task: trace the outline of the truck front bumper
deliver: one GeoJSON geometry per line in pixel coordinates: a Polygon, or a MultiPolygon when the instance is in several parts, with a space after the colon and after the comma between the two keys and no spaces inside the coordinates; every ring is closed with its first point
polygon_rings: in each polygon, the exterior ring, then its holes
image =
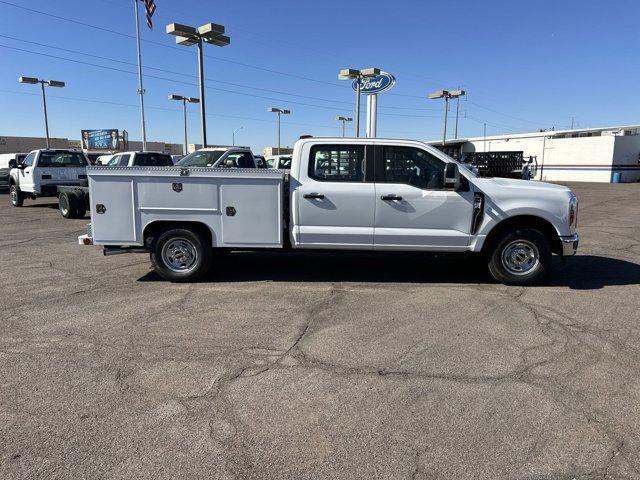
{"type": "Polygon", "coordinates": [[[559,236],[561,242],[562,248],[562,257],[572,256],[576,254],[579,243],[579,237],[577,233],[570,236],[559,236]]]}

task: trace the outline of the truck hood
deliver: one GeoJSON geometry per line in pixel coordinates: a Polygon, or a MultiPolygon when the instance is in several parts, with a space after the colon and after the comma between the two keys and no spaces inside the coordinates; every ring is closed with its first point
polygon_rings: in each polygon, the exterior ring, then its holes
{"type": "Polygon", "coordinates": [[[540,193],[554,192],[572,192],[568,187],[544,182],[515,179],[501,178],[477,178],[475,183],[481,188],[484,186],[490,186],[494,188],[506,188],[529,193],[533,193],[536,191],[540,191],[540,193]]]}

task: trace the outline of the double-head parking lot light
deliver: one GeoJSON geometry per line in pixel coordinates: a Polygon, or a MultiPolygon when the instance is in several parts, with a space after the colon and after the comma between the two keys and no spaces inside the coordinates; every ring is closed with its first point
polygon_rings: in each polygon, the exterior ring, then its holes
{"type": "Polygon", "coordinates": [[[187,155],[188,150],[187,131],[187,122],[186,107],[186,103],[198,103],[201,101],[197,98],[191,97],[186,97],[179,95],[172,94],[168,96],[169,101],[170,100],[182,101],[183,105],[184,127],[184,139],[183,154],[187,155]]]}
{"type": "Polygon", "coordinates": [[[292,111],[275,107],[271,107],[267,109],[270,112],[277,113],[277,135],[278,155],[282,154],[281,153],[281,114],[290,114],[292,111]]]}
{"type": "Polygon", "coordinates": [[[371,67],[373,68],[359,69],[361,70],[348,68],[340,70],[338,78],[342,80],[357,80],[356,85],[356,137],[359,137],[360,113],[360,99],[361,79],[375,77],[380,74],[380,69],[371,67]]]}
{"type": "Polygon", "coordinates": [[[46,141],[46,148],[49,149],[50,147],[50,141],[48,123],[47,108],[46,103],[45,84],[49,85],[48,86],[61,88],[65,86],[65,82],[54,80],[43,80],[33,77],[26,77],[22,76],[17,80],[21,83],[32,84],[36,84],[40,83],[41,87],[43,104],[44,117],[45,121],[46,141]]]}
{"type": "Polygon", "coordinates": [[[335,120],[343,122],[342,123],[342,136],[345,137],[345,126],[346,122],[351,122],[353,119],[351,117],[339,116],[335,118],[337,119],[335,120]]]}
{"type": "Polygon", "coordinates": [[[446,142],[447,121],[448,105],[448,100],[454,98],[458,98],[466,93],[464,90],[456,90],[452,91],[442,90],[437,91],[429,94],[428,97],[430,99],[435,99],[444,98],[445,100],[443,135],[442,145],[444,146],[446,142]]]}
{"type": "Polygon", "coordinates": [[[222,47],[230,44],[230,38],[224,34],[226,30],[224,26],[212,23],[208,23],[197,28],[191,26],[175,23],[166,26],[166,33],[176,36],[176,43],[185,46],[198,45],[198,65],[199,81],[200,103],[202,134],[202,144],[203,148],[207,146],[206,131],[205,103],[204,88],[203,57],[203,42],[222,47]]]}

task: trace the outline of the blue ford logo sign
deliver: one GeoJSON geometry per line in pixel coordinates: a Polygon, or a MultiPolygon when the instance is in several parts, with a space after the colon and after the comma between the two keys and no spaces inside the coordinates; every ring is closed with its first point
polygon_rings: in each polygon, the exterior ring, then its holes
{"type": "MultiPolygon", "coordinates": [[[[395,84],[396,80],[392,74],[385,72],[381,72],[378,76],[360,79],[361,94],[377,94],[389,90],[395,84]]],[[[352,87],[354,91],[357,91],[357,86],[358,78],[352,82],[352,87]]]]}

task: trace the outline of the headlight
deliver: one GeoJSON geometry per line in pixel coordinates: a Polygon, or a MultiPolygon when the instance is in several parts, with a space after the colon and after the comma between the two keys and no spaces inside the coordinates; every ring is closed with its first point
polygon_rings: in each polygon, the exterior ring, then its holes
{"type": "Polygon", "coordinates": [[[575,228],[577,225],[578,205],[578,201],[577,197],[573,196],[570,201],[569,206],[569,222],[570,226],[575,228]]]}

